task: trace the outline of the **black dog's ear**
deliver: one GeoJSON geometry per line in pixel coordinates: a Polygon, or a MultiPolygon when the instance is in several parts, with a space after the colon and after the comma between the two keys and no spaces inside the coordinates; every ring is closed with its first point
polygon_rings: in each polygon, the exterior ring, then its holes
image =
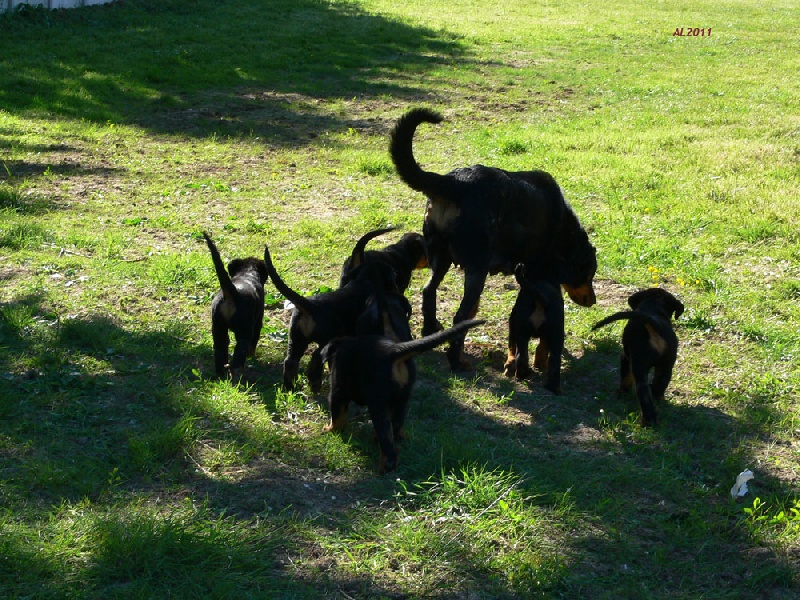
{"type": "Polygon", "coordinates": [[[259,277],[261,281],[265,282],[269,279],[268,270],[266,263],[261,260],[258,264],[258,269],[259,277]]]}
{"type": "Polygon", "coordinates": [[[683,314],[685,306],[676,298],[672,297],[670,304],[670,310],[674,315],[674,319],[679,317],[683,314]]]}
{"type": "Polygon", "coordinates": [[[518,263],[515,268],[514,274],[517,282],[521,285],[523,280],[525,276],[526,271],[524,263],[518,263]]]}

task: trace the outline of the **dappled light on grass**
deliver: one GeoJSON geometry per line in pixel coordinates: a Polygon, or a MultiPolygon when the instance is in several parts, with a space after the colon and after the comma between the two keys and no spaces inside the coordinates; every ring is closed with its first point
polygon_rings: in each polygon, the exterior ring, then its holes
{"type": "Polygon", "coordinates": [[[355,522],[351,534],[344,533],[324,541],[331,549],[345,553],[347,569],[358,575],[378,570],[386,573],[388,578],[422,596],[433,594],[448,587],[448,581],[458,581],[457,589],[470,589],[479,582],[481,587],[525,595],[539,595],[553,590],[572,558],[563,553],[556,519],[564,516],[564,507],[537,505],[539,498],[528,496],[529,483],[511,474],[473,466],[464,466],[457,472],[444,473],[411,486],[400,480],[401,490],[395,496],[395,504],[387,510],[369,512],[355,522]],[[421,572],[429,573],[432,578],[418,579],[421,572]]]}

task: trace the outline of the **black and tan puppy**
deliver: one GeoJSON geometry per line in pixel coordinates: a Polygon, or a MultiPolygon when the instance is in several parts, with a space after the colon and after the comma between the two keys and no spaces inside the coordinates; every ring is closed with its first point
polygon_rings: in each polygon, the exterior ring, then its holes
{"type": "Polygon", "coordinates": [[[457,336],[463,336],[468,329],[486,322],[481,320],[470,320],[462,322],[450,329],[416,340],[396,342],[383,335],[363,335],[333,339],[322,350],[322,360],[328,364],[330,372],[330,388],[329,397],[330,423],[325,427],[325,431],[341,431],[347,424],[348,404],[352,401],[361,406],[367,406],[381,451],[379,472],[391,471],[397,467],[398,455],[395,441],[403,438],[403,431],[410,395],[416,377],[413,368],[413,357],[457,336]]]}
{"type": "MultiPolygon", "coordinates": [[[[436,318],[436,291],[452,263],[462,266],[464,271],[464,293],[453,323],[473,317],[476,313],[487,275],[497,273],[511,274],[519,262],[525,263],[530,277],[560,282],[573,301],[582,306],[592,306],[596,300],[592,284],[597,266],[595,249],[553,177],[544,171],[511,172],[479,165],[456,169],[444,175],[423,170],[413,157],[412,142],[416,128],[422,123],[440,123],[442,116],[428,109],[413,109],[401,117],[391,134],[390,153],[398,174],[408,186],[428,196],[423,230],[431,276],[423,291],[423,335],[442,329],[436,318]]],[[[463,340],[455,339],[447,353],[451,368],[462,368],[463,340]]]]}
{"type": "Polygon", "coordinates": [[[210,251],[221,290],[213,297],[211,309],[215,369],[217,376],[222,377],[227,374],[232,374],[244,367],[247,356],[254,356],[263,324],[264,306],[264,284],[269,280],[265,262],[255,257],[231,260],[226,270],[216,246],[208,233],[203,232],[203,236],[210,251]],[[229,331],[233,332],[236,342],[232,358],[228,362],[229,331]]]}
{"type": "Polygon", "coordinates": [[[380,290],[368,298],[362,313],[356,321],[356,335],[370,334],[383,335],[397,342],[412,340],[412,335],[409,322],[412,311],[410,303],[404,295],[397,291],[390,291],[380,290]]]}
{"type": "Polygon", "coordinates": [[[365,251],[366,244],[375,237],[394,230],[393,226],[369,232],[360,238],[356,244],[351,255],[343,265],[340,278],[340,288],[350,281],[360,265],[362,260],[382,262],[388,267],[394,270],[397,286],[400,292],[404,292],[408,287],[414,270],[427,267],[427,261],[423,236],[415,232],[407,232],[396,242],[379,250],[373,250],[365,251]]]}
{"type": "Polygon", "coordinates": [[[627,320],[622,336],[623,350],[620,371],[620,391],[627,392],[635,385],[642,412],[642,425],[647,426],[658,424],[654,400],[663,400],[666,389],[670,382],[678,350],[678,339],[673,329],[671,319],[679,317],[684,312],[684,305],[670,293],[660,288],[651,288],[636,292],[629,297],[628,302],[632,310],[615,313],[595,324],[592,329],[597,329],[614,321],[627,320]],[[653,370],[652,383],[649,383],[649,373],[653,370]]]}
{"type": "Polygon", "coordinates": [[[361,260],[361,265],[350,282],[338,289],[306,297],[291,289],[276,272],[268,249],[265,245],[264,261],[273,284],[294,306],[290,322],[287,354],[283,364],[283,384],[286,389],[293,390],[298,373],[300,360],[310,343],[315,343],[319,346],[313,352],[306,371],[312,391],[316,393],[321,387],[323,366],[320,357],[320,349],[335,337],[355,334],[358,317],[363,313],[369,299],[381,290],[396,290],[394,272],[382,269],[380,264],[361,260]]]}
{"type": "Polygon", "coordinates": [[[562,354],[564,347],[564,303],[560,287],[557,283],[526,278],[524,265],[520,263],[515,270],[515,277],[520,287],[518,295],[509,317],[508,330],[509,334],[508,351],[508,358],[504,366],[505,375],[523,380],[532,373],[529,362],[528,345],[531,338],[540,338],[534,357],[534,367],[546,372],[545,387],[557,395],[561,393],[560,375],[562,354]]]}

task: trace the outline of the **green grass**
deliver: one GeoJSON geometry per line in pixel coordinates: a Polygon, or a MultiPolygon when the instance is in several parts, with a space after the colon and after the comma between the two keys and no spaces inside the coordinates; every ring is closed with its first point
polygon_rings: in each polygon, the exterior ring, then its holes
{"type": "MultiPolygon", "coordinates": [[[[188,597],[792,598],[800,585],[797,476],[800,421],[800,192],[796,2],[671,4],[640,2],[391,2],[383,0],[128,1],[70,11],[23,10],[0,16],[0,457],[0,596],[13,598],[188,597]],[[517,384],[502,377],[506,320],[516,292],[509,278],[490,278],[478,314],[489,321],[468,338],[475,372],[453,376],[440,350],[421,357],[397,472],[376,476],[377,450],[367,416],[354,413],[344,434],[325,434],[324,396],[279,390],[287,322],[279,296],[269,284],[264,336],[242,382],[214,381],[208,309],[218,284],[200,232],[210,230],[224,259],[262,254],[265,241],[288,284],[307,293],[336,287],[340,266],[362,232],[389,224],[420,230],[425,200],[398,181],[387,154],[388,131],[406,108],[423,105],[442,111],[446,122],[418,130],[414,152],[424,167],[441,172],[478,162],[510,169],[542,168],[555,175],[598,249],[597,307],[566,306],[567,354],[560,398],[543,391],[541,377],[517,384]],[[640,428],[636,398],[616,394],[620,326],[591,332],[591,324],[623,306],[633,289],[660,284],[680,297],[688,309],[676,323],[682,349],[658,430],[640,428]],[[745,467],[756,473],[747,496],[734,501],[728,491],[745,467]],[[712,27],[712,37],[673,37],[676,27],[712,27]]],[[[455,270],[440,288],[440,317],[451,320],[463,282],[455,270]]],[[[424,273],[418,273],[409,290],[416,334],[424,273]]]]}

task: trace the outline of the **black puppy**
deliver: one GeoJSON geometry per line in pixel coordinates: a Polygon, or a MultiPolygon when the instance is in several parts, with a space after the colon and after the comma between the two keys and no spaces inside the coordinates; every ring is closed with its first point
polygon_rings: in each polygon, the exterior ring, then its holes
{"type": "Polygon", "coordinates": [[[413,366],[413,357],[456,336],[463,336],[468,329],[486,322],[481,320],[469,320],[462,322],[450,329],[416,340],[396,342],[387,337],[379,335],[365,335],[337,338],[331,341],[323,348],[322,359],[328,364],[330,372],[330,388],[329,397],[330,423],[325,427],[325,431],[341,431],[346,426],[349,401],[367,407],[376,433],[381,453],[379,473],[396,469],[398,457],[395,441],[404,438],[403,428],[412,387],[415,381],[415,372],[409,365],[413,366]]]}
{"type": "Polygon", "coordinates": [[[396,290],[393,271],[382,269],[379,263],[365,262],[361,256],[361,265],[350,282],[338,289],[306,297],[289,288],[275,270],[268,248],[265,246],[264,261],[273,284],[294,306],[290,322],[287,354],[283,364],[283,384],[286,389],[293,390],[298,373],[299,362],[305,351],[312,342],[318,344],[311,357],[306,371],[311,389],[315,394],[321,387],[323,366],[320,357],[320,349],[335,337],[355,334],[358,317],[364,312],[368,300],[380,290],[396,290]]]}
{"type": "Polygon", "coordinates": [[[255,257],[230,260],[226,271],[217,248],[208,233],[202,232],[210,252],[221,288],[213,298],[211,309],[215,372],[220,377],[231,374],[244,367],[247,356],[254,356],[263,324],[264,306],[264,284],[269,280],[265,262],[255,257]],[[228,362],[229,331],[233,332],[236,342],[232,358],[228,362]]]}
{"type": "Polygon", "coordinates": [[[670,382],[678,350],[678,339],[672,327],[671,319],[679,317],[684,312],[684,305],[670,293],[660,288],[651,288],[636,292],[629,297],[628,302],[632,310],[615,313],[595,324],[593,330],[618,320],[627,320],[622,337],[623,350],[620,371],[620,391],[629,392],[634,382],[642,413],[642,425],[647,426],[658,424],[654,400],[663,400],[666,389],[670,382]],[[652,384],[648,382],[650,369],[654,369],[652,384]]]}
{"type": "Polygon", "coordinates": [[[363,311],[356,321],[356,335],[371,334],[382,335],[399,342],[412,339],[409,321],[412,309],[409,301],[401,292],[380,290],[368,298],[363,311]]]}
{"type": "Polygon", "coordinates": [[[356,244],[351,255],[343,265],[340,278],[340,288],[349,282],[360,265],[362,260],[375,261],[380,261],[390,268],[394,270],[398,289],[402,292],[406,290],[409,284],[414,270],[427,267],[427,261],[423,236],[415,232],[407,232],[396,242],[379,250],[365,251],[366,244],[375,237],[394,230],[393,226],[369,232],[360,238],[356,244]]]}
{"type": "MultiPolygon", "coordinates": [[[[429,334],[442,328],[436,317],[436,291],[452,264],[461,265],[464,271],[464,293],[453,323],[475,316],[487,275],[501,272],[509,275],[520,262],[525,263],[530,276],[560,282],[573,301],[582,306],[592,306],[596,300],[592,282],[597,267],[596,252],[573,210],[567,202],[554,178],[544,171],[511,172],[479,165],[456,169],[444,175],[423,170],[413,157],[412,142],[416,128],[422,123],[440,123],[443,116],[429,109],[413,109],[400,118],[391,135],[390,153],[397,172],[403,181],[413,189],[424,193],[428,197],[423,230],[431,276],[423,291],[423,335],[429,334]]],[[[451,369],[463,367],[463,340],[455,339],[447,353],[451,369]]]]}
{"type": "Polygon", "coordinates": [[[520,287],[518,295],[509,317],[508,328],[509,332],[508,359],[503,367],[505,375],[523,380],[532,372],[529,363],[528,345],[531,338],[541,339],[534,354],[534,367],[546,371],[545,388],[557,394],[561,394],[560,375],[561,360],[564,346],[564,302],[559,284],[540,280],[533,281],[525,277],[525,267],[521,262],[515,270],[515,277],[520,287]]]}

